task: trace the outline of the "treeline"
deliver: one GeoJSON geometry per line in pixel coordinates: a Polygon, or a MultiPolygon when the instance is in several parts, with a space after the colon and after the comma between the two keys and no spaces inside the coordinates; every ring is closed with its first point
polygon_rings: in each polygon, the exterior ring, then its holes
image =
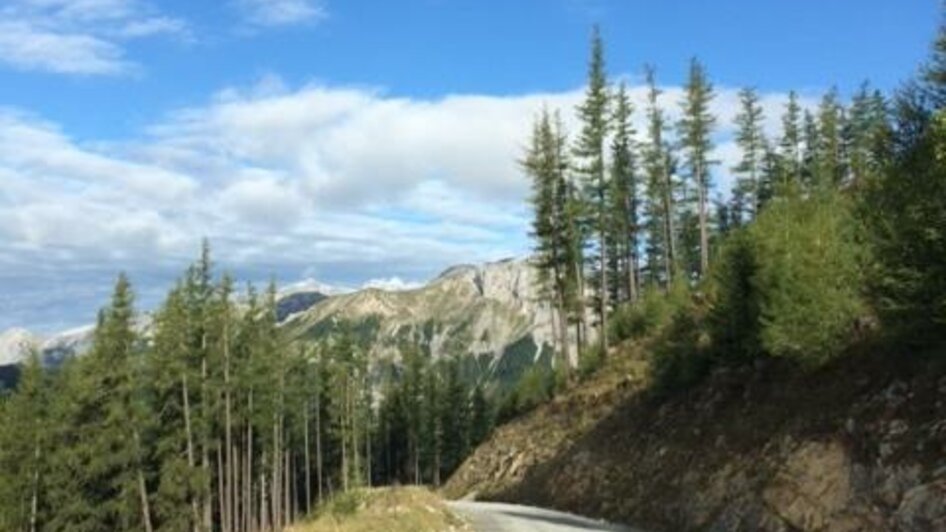
{"type": "Polygon", "coordinates": [[[560,366],[567,369],[570,345],[578,344],[579,369],[593,371],[613,341],[663,333],[653,364],[660,382],[672,385],[689,383],[718,361],[740,361],[759,356],[787,356],[806,363],[820,363],[868,336],[906,339],[927,344],[941,341],[946,323],[946,136],[946,31],[941,30],[931,59],[919,75],[889,98],[864,82],[847,103],[831,88],[814,108],[805,108],[796,92],[790,92],[780,117],[781,130],[772,136],[763,128],[766,118],[759,93],[752,88],[741,89],[734,125],[740,160],[731,168],[717,168],[732,175],[734,185],[727,199],[710,201],[715,130],[719,125],[711,107],[716,94],[706,68],[693,58],[676,122],[670,124],[653,67],[645,68],[647,94],[644,110],[635,109],[623,82],[615,87],[607,78],[602,40],[597,29],[593,32],[586,94],[576,111],[579,127],[573,137],[565,130],[560,111],[543,110],[535,121],[521,166],[532,181],[532,232],[540,292],[553,310],[560,366]],[[644,132],[634,130],[634,115],[643,112],[644,132]]]}
{"type": "Polygon", "coordinates": [[[403,364],[382,364],[367,360],[367,346],[358,345],[350,328],[343,323],[327,342],[311,345],[289,342],[277,322],[276,288],[272,285],[261,295],[250,286],[242,298],[235,297],[233,280],[226,275],[214,279],[206,243],[200,259],[171,290],[149,329],[137,326],[130,283],[121,275],[109,305],[100,312],[90,351],[49,372],[42,368],[38,353],[32,353],[14,393],[0,404],[0,530],[47,530],[94,531],[133,530],[250,532],[282,529],[335,493],[377,483],[440,483],[491,430],[494,410],[483,389],[462,379],[456,361],[433,361],[419,345],[404,346],[403,364]]]}

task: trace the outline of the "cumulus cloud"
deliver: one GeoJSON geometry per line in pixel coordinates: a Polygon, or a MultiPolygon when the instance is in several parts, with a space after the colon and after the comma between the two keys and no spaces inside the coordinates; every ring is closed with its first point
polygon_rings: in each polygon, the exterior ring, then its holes
{"type": "MultiPolygon", "coordinates": [[[[581,98],[582,90],[505,96],[455,95],[427,100],[392,96],[379,89],[310,85],[293,89],[271,76],[255,87],[223,89],[200,107],[176,110],[134,137],[106,144],[74,139],[58,125],[22,112],[0,111],[0,290],[23,302],[20,312],[10,311],[0,317],[0,329],[13,324],[32,326],[30,319],[52,322],[39,308],[56,301],[65,315],[92,316],[100,290],[79,291],[64,304],[61,295],[39,296],[42,285],[56,290],[79,283],[107,284],[117,270],[127,270],[145,293],[143,305],[153,305],[167,283],[193,258],[202,236],[210,238],[219,262],[243,279],[265,280],[271,275],[289,283],[308,276],[339,286],[373,286],[395,289],[408,288],[453,264],[491,260],[527,253],[529,213],[524,203],[530,187],[517,165],[533,118],[545,107],[561,110],[571,133],[577,131],[573,110],[581,98]]],[[[725,186],[738,154],[732,143],[732,120],[737,110],[736,90],[721,86],[713,110],[719,117],[715,158],[724,162],[715,168],[718,185],[725,186]]],[[[765,94],[768,133],[775,133],[785,95],[765,94]]],[[[644,133],[645,87],[631,87],[638,132],[644,133]]],[[[683,93],[679,87],[665,87],[661,102],[674,119],[683,93]]]]}
{"type": "Polygon", "coordinates": [[[368,281],[363,284],[363,288],[374,288],[389,291],[401,291],[415,289],[421,287],[424,283],[413,281],[406,281],[398,277],[388,277],[390,278],[374,279],[368,281]]]}
{"type": "Polygon", "coordinates": [[[327,11],[321,1],[317,0],[239,0],[238,5],[248,23],[257,26],[284,26],[315,22],[322,20],[327,16],[327,11]]]}
{"type": "Polygon", "coordinates": [[[0,9],[0,62],[21,70],[31,70],[65,74],[98,75],[117,75],[135,70],[136,64],[125,57],[124,41],[165,34],[185,38],[189,35],[187,25],[183,20],[158,14],[154,8],[138,0],[9,0],[0,9]]]}

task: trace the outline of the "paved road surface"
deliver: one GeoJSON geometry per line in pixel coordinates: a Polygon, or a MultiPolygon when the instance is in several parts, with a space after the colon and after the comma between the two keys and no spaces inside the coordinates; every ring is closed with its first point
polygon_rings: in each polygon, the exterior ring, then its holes
{"type": "Polygon", "coordinates": [[[468,501],[449,501],[448,505],[451,510],[468,520],[476,532],[583,532],[596,531],[641,532],[631,528],[607,523],[571,514],[533,507],[509,504],[468,501]]]}

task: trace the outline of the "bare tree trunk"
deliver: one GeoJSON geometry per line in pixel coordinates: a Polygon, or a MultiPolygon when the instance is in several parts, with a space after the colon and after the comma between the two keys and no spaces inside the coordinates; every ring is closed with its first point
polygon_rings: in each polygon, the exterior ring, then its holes
{"type": "Polygon", "coordinates": [[[224,320],[223,340],[224,362],[225,418],[225,442],[224,469],[225,475],[221,480],[224,485],[224,494],[225,508],[221,507],[222,519],[225,524],[224,531],[232,531],[235,527],[235,511],[234,507],[236,498],[234,487],[233,463],[234,459],[233,452],[232,421],[232,404],[230,372],[229,317],[225,315],[224,320]]]}
{"type": "Polygon", "coordinates": [[[253,492],[252,486],[253,478],[252,464],[253,450],[253,432],[252,425],[253,403],[253,393],[251,389],[248,395],[247,411],[246,446],[246,454],[244,478],[244,529],[248,532],[255,532],[256,528],[256,519],[254,515],[253,492]]]}
{"type": "Polygon", "coordinates": [[[140,438],[137,426],[133,430],[133,438],[135,446],[135,454],[139,495],[141,504],[142,516],[143,524],[146,532],[152,532],[153,530],[151,515],[144,475],[140,460],[140,438]]]}
{"type": "MultiPolygon", "coordinates": [[[[186,369],[182,374],[182,391],[184,411],[184,415],[186,439],[186,451],[189,469],[192,474],[196,468],[193,437],[193,433],[191,423],[189,396],[186,369]]],[[[189,493],[192,512],[192,528],[194,531],[198,530],[200,519],[198,508],[198,503],[193,493],[189,493]]]]}
{"type": "Polygon", "coordinates": [[[212,531],[212,486],[208,485],[212,482],[210,470],[207,427],[206,426],[209,418],[208,407],[209,402],[208,383],[208,373],[206,351],[206,335],[203,336],[202,343],[202,350],[204,353],[201,363],[201,408],[203,425],[201,427],[202,438],[201,445],[201,465],[205,481],[203,503],[203,529],[206,531],[212,531]]]}
{"type": "Polygon", "coordinates": [[[281,462],[279,454],[280,444],[278,418],[274,413],[273,426],[273,444],[271,464],[272,464],[271,479],[271,492],[270,497],[271,507],[271,517],[273,529],[280,530],[279,521],[281,515],[280,508],[280,500],[281,502],[280,490],[281,484],[279,475],[279,471],[281,462]]]}
{"type": "MultiPolygon", "coordinates": [[[[259,514],[260,530],[264,532],[270,530],[268,511],[269,502],[267,496],[266,473],[261,470],[260,473],[260,507],[259,514]]],[[[261,459],[261,464],[266,464],[266,452],[264,449],[261,459]]]]}
{"type": "Polygon", "coordinates": [[[218,510],[221,528],[225,532],[230,532],[229,523],[227,519],[228,514],[226,500],[226,489],[224,481],[224,452],[218,444],[216,450],[217,482],[218,510]]]}
{"type": "MultiPolygon", "coordinates": [[[[609,299],[609,291],[607,271],[608,267],[607,242],[605,226],[606,220],[603,211],[599,218],[599,231],[600,263],[599,311],[600,327],[599,333],[600,337],[599,339],[603,354],[607,354],[608,348],[607,327],[609,299]]],[[[599,200],[604,210],[603,179],[603,170],[599,178],[599,186],[601,190],[599,193],[599,200]]],[[[603,160],[600,166],[603,168],[603,160]]]]}
{"type": "Polygon", "coordinates": [[[709,266],[709,249],[706,206],[706,192],[702,175],[702,164],[697,164],[698,188],[699,215],[700,235],[701,254],[700,273],[700,278],[704,278],[707,275],[709,266]]]}
{"type": "Polygon", "coordinates": [[[317,489],[318,503],[321,505],[323,498],[323,462],[322,449],[321,418],[321,380],[316,398],[316,471],[317,489]]]}
{"type": "Polygon", "coordinates": [[[310,503],[311,505],[311,474],[310,459],[309,436],[309,403],[306,399],[303,411],[304,433],[304,460],[305,504],[304,506],[306,515],[311,512],[310,503]]]}
{"type": "Polygon", "coordinates": [[[284,484],[283,491],[283,518],[282,522],[283,526],[288,526],[292,521],[291,503],[292,499],[291,494],[291,450],[287,447],[283,453],[284,459],[283,480],[284,484]]]}
{"type": "Polygon", "coordinates": [[[676,248],[673,212],[672,183],[672,179],[669,168],[669,163],[665,160],[663,169],[665,184],[663,203],[665,218],[664,228],[665,232],[665,260],[666,278],[668,286],[673,282],[674,266],[676,262],[676,248]]]}
{"type": "Polygon", "coordinates": [[[32,481],[32,487],[30,510],[30,532],[36,532],[38,510],[39,484],[39,465],[41,456],[41,452],[38,434],[34,439],[34,457],[32,481]]]}

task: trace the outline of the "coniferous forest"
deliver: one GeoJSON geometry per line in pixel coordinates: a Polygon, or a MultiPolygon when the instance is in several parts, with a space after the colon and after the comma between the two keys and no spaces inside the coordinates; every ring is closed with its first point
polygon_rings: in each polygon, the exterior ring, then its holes
{"type": "Polygon", "coordinates": [[[116,530],[245,532],[283,529],[331,496],[360,486],[442,483],[489,434],[497,417],[505,421],[553,395],[556,386],[579,385],[621,342],[663,330],[667,340],[656,345],[651,366],[656,385],[669,393],[695,384],[713,365],[745,363],[761,357],[785,357],[814,367],[866,340],[924,347],[946,340],[946,31],[942,30],[918,76],[891,95],[864,84],[847,100],[831,89],[811,108],[792,92],[781,114],[778,134],[766,133],[760,93],[743,88],[736,123],[740,162],[724,169],[714,159],[714,88],[710,68],[693,58],[676,122],[663,107],[657,69],[646,66],[647,105],[635,109],[626,86],[609,80],[603,39],[594,29],[584,99],[577,109],[546,110],[536,119],[520,165],[532,184],[534,259],[541,296],[554,309],[558,375],[527,372],[519,386],[504,396],[466,378],[457,360],[433,360],[419,343],[405,343],[398,365],[369,360],[356,335],[342,324],[328,343],[313,345],[287,341],[276,318],[276,287],[239,289],[236,280],[214,269],[208,245],[167,294],[147,335],[137,327],[134,291],[128,278],[119,275],[110,301],[100,310],[90,352],[47,370],[35,352],[22,369],[17,387],[0,405],[0,530],[112,531],[116,530]],[[713,175],[735,175],[733,190],[722,199],[714,193],[713,175]],[[580,129],[566,132],[562,114],[575,112],[580,129]],[[644,131],[635,130],[635,116],[643,117],[644,131]],[[568,361],[573,345],[578,367],[568,361]]]}
{"type": "Polygon", "coordinates": [[[377,484],[439,484],[490,430],[494,413],[481,387],[468,385],[454,361],[432,361],[419,345],[404,346],[401,367],[371,365],[346,325],[324,346],[308,348],[288,344],[277,325],[275,286],[260,294],[250,287],[238,298],[230,276],[214,276],[208,246],[175,286],[156,314],[152,336],[144,337],[135,326],[134,294],[126,276],[119,276],[110,303],[100,311],[91,351],[47,372],[34,352],[23,368],[16,391],[4,401],[0,450],[0,530],[228,530],[280,530],[334,494],[377,484]]]}

